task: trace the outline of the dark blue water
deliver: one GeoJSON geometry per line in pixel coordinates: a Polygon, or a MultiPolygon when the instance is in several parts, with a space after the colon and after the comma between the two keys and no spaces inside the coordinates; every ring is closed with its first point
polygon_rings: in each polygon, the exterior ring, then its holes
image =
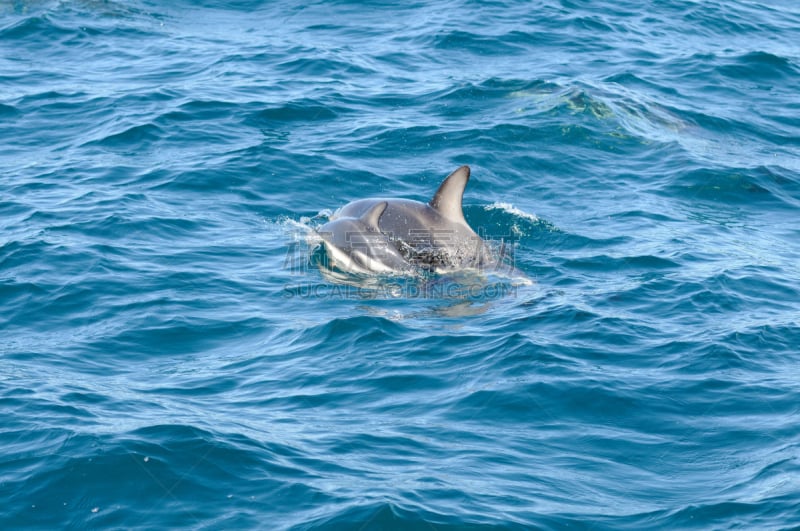
{"type": "Polygon", "coordinates": [[[789,0],[711,2],[509,1],[328,2],[9,0],[0,2],[0,528],[502,529],[787,528],[800,524],[800,9],[789,0]],[[458,287],[447,277],[424,284],[348,285],[324,277],[309,259],[311,230],[346,202],[371,195],[427,201],[445,175],[463,163],[473,167],[464,207],[471,226],[505,242],[532,285],[486,277],[458,287]]]}

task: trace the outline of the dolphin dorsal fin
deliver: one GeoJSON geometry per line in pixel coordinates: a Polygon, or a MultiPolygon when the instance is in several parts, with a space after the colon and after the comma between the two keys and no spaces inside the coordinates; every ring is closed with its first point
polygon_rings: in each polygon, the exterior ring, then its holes
{"type": "Polygon", "coordinates": [[[369,208],[360,218],[367,228],[375,231],[379,231],[379,220],[388,205],[388,201],[382,201],[369,208]]]}
{"type": "Polygon", "coordinates": [[[429,205],[436,210],[444,217],[450,220],[466,224],[466,221],[463,214],[462,204],[463,194],[470,175],[470,167],[465,164],[450,174],[442,183],[435,194],[429,205]]]}

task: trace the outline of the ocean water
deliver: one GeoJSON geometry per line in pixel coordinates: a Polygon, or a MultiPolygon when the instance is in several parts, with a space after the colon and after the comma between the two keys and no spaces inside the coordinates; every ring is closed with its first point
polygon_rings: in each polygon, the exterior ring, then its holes
{"type": "Polygon", "coordinates": [[[800,10],[795,1],[421,0],[399,5],[387,2],[0,0],[0,529],[233,529],[789,529],[800,525],[800,10]],[[445,276],[423,284],[383,279],[361,286],[325,277],[313,263],[313,230],[346,202],[373,195],[428,200],[445,175],[463,163],[473,168],[465,196],[465,216],[487,239],[504,241],[530,284],[481,274],[466,284],[445,276]]]}

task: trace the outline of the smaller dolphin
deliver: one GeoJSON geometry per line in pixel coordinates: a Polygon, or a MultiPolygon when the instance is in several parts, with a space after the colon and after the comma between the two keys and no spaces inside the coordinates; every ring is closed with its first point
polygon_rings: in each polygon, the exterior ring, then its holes
{"type": "Polygon", "coordinates": [[[373,204],[363,212],[359,212],[357,216],[339,216],[320,227],[317,231],[322,239],[326,250],[327,264],[325,264],[328,269],[337,269],[344,272],[363,274],[388,274],[408,271],[411,266],[398,251],[394,244],[379,228],[379,220],[389,204],[385,200],[373,204]]]}

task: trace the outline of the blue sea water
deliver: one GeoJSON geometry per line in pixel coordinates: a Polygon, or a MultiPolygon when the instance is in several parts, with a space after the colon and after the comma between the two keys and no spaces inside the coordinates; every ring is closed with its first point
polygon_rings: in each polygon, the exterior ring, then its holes
{"type": "Polygon", "coordinates": [[[0,2],[0,528],[232,529],[786,529],[800,525],[800,9],[794,1],[494,1],[332,2],[4,0],[0,2]],[[466,218],[485,235],[509,242],[515,266],[533,281],[530,285],[487,276],[464,288],[445,277],[424,285],[385,282],[359,287],[324,277],[311,260],[314,230],[340,205],[367,196],[403,197],[427,201],[445,175],[463,163],[473,168],[465,196],[466,218]]]}

